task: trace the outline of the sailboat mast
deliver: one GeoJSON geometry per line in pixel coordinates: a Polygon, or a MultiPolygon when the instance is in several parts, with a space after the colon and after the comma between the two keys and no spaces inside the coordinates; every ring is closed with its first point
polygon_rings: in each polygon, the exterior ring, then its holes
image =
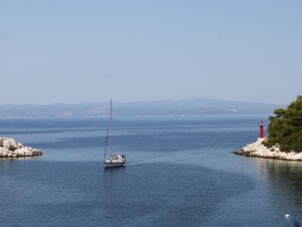
{"type": "Polygon", "coordinates": [[[112,100],[110,100],[110,121],[109,125],[110,123],[109,127],[110,131],[109,129],[109,143],[110,151],[110,155],[112,155],[112,100]]]}
{"type": "Polygon", "coordinates": [[[106,138],[105,145],[104,160],[106,160],[107,152],[108,145],[109,145],[109,149],[110,153],[111,156],[112,147],[112,143],[111,138],[112,134],[111,130],[112,128],[112,100],[110,100],[110,103],[109,118],[107,130],[107,133],[106,138]]]}

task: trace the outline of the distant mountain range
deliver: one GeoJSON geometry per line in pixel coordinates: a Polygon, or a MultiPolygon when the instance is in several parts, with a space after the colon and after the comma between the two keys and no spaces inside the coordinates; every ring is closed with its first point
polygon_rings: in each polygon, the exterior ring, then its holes
{"type": "MultiPolygon", "coordinates": [[[[230,101],[209,99],[207,98],[192,98],[189,99],[174,101],[165,100],[161,101],[133,102],[121,103],[117,102],[113,104],[113,114],[120,116],[152,115],[200,115],[223,114],[272,114],[275,108],[284,107],[286,105],[279,105],[251,102],[230,101]]],[[[101,102],[97,103],[64,104],[34,105],[0,105],[0,117],[70,117],[93,116],[100,116],[108,114],[109,102],[101,102]]]]}

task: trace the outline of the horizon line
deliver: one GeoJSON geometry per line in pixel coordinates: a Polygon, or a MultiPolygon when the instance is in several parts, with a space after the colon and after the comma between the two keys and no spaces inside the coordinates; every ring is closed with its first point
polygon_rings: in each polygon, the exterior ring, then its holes
{"type": "MultiPolygon", "coordinates": [[[[164,102],[172,102],[183,101],[196,100],[200,99],[216,101],[231,102],[255,103],[261,104],[274,105],[288,105],[284,103],[272,103],[257,101],[251,101],[237,100],[219,99],[204,97],[189,97],[191,98],[175,99],[168,99],[152,100],[124,101],[115,101],[112,99],[114,103],[124,104],[135,103],[143,103],[164,102]]],[[[105,103],[110,102],[110,98],[108,101],[89,101],[69,102],[62,102],[42,103],[12,103],[0,104],[0,106],[39,106],[60,105],[80,105],[98,103],[105,103]]]]}

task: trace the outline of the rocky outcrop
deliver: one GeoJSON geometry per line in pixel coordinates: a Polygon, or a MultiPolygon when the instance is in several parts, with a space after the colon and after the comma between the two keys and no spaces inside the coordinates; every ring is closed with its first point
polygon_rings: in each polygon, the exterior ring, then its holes
{"type": "Polygon", "coordinates": [[[234,154],[243,155],[252,157],[256,157],[267,158],[285,160],[298,161],[302,161],[302,153],[293,151],[289,152],[283,152],[280,150],[280,146],[277,144],[270,148],[268,148],[261,143],[267,138],[259,138],[256,142],[249,144],[248,144],[241,149],[240,150],[236,150],[235,149],[234,154]]]}
{"type": "Polygon", "coordinates": [[[20,157],[37,156],[42,155],[42,152],[38,149],[36,149],[31,147],[25,146],[15,140],[11,138],[0,137],[0,158],[3,157],[20,157]]]}

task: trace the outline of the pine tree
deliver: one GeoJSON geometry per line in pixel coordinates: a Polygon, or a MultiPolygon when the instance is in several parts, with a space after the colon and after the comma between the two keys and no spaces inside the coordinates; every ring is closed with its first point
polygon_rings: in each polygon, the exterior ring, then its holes
{"type": "Polygon", "coordinates": [[[267,147],[271,147],[277,143],[279,144],[282,151],[289,152],[291,151],[302,152],[302,96],[298,96],[297,99],[288,106],[287,109],[276,109],[274,112],[275,116],[270,116],[269,120],[270,120],[267,130],[269,134],[267,139],[264,143],[267,147]]]}

